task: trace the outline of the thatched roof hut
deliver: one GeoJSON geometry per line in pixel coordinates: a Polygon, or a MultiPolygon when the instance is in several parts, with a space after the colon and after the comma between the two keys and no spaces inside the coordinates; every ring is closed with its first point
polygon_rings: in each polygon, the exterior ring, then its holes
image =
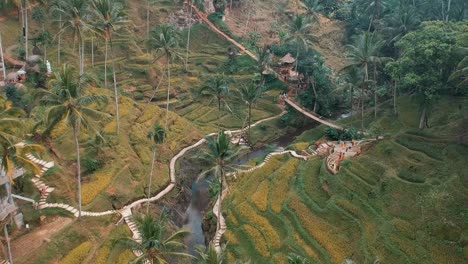
{"type": "Polygon", "coordinates": [[[291,64],[295,62],[295,58],[289,53],[287,53],[283,58],[282,57],[280,61],[281,63],[282,64],[291,64]]]}

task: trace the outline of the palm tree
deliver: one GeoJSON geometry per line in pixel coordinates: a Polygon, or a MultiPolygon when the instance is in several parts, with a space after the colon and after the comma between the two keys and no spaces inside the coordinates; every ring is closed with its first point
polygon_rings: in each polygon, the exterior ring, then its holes
{"type": "Polygon", "coordinates": [[[275,73],[270,67],[273,56],[273,55],[270,50],[267,46],[263,46],[265,47],[257,47],[256,49],[257,61],[256,59],[258,74],[260,77],[260,85],[264,85],[265,81],[265,79],[264,75],[266,74],[275,73]]]}
{"type": "Polygon", "coordinates": [[[200,95],[206,97],[211,97],[209,104],[213,101],[217,102],[218,114],[218,128],[219,126],[219,122],[221,110],[223,104],[230,110],[229,106],[226,100],[229,93],[229,87],[227,83],[227,80],[224,74],[220,74],[208,79],[207,83],[200,91],[200,95]]]}
{"type": "Polygon", "coordinates": [[[165,127],[165,131],[168,132],[168,122],[169,102],[170,98],[171,78],[170,71],[171,63],[176,59],[182,59],[183,55],[179,52],[179,42],[180,36],[179,32],[175,30],[173,26],[167,25],[162,25],[151,32],[149,42],[149,46],[154,49],[158,56],[164,56],[166,60],[166,64],[168,80],[166,110],[165,127]]]}
{"type": "Polygon", "coordinates": [[[393,60],[392,58],[388,57],[383,57],[373,56],[371,62],[372,60],[373,70],[373,78],[374,98],[374,118],[377,118],[377,107],[378,99],[377,95],[378,75],[378,67],[381,66],[385,66],[386,63],[393,60]]]}
{"type": "Polygon", "coordinates": [[[100,30],[104,33],[103,36],[105,40],[105,53],[104,72],[104,76],[105,86],[107,89],[107,69],[108,47],[110,42],[110,44],[112,65],[113,79],[114,97],[115,101],[116,113],[117,135],[119,134],[120,128],[120,121],[118,100],[118,94],[116,78],[115,67],[115,61],[112,42],[112,34],[115,29],[119,26],[124,23],[124,15],[123,8],[120,4],[116,4],[113,0],[92,0],[93,10],[98,23],[98,30],[100,30]]]}
{"type": "MultiPolygon", "coordinates": [[[[375,35],[371,33],[367,32],[363,32],[356,40],[354,45],[347,45],[349,51],[347,57],[351,64],[344,68],[355,67],[362,68],[364,72],[364,83],[368,84],[369,80],[369,66],[372,64],[376,65],[381,59],[378,55],[379,49],[383,46],[383,41],[377,39],[375,35]]],[[[363,119],[363,103],[361,100],[361,114],[363,119]]],[[[375,93],[374,98],[376,104],[376,88],[374,92],[375,93]]],[[[374,76],[375,78],[376,69],[374,69],[374,76]]],[[[376,114],[376,107],[375,109],[375,116],[376,114]]]]}
{"type": "MultiPolygon", "coordinates": [[[[219,182],[220,184],[220,191],[218,195],[219,203],[218,212],[218,216],[220,216],[222,211],[221,208],[222,203],[221,200],[223,192],[223,184],[227,190],[228,188],[226,177],[226,169],[232,168],[229,164],[234,158],[238,154],[233,152],[231,145],[230,137],[225,134],[224,131],[219,131],[216,137],[210,137],[206,138],[208,150],[200,157],[204,163],[212,164],[212,167],[208,170],[204,172],[201,176],[205,176],[212,173],[219,182]]],[[[217,233],[221,227],[218,217],[217,229],[217,233]]]]}
{"type": "Polygon", "coordinates": [[[89,1],[85,0],[58,0],[56,4],[56,9],[62,20],[60,22],[62,26],[58,34],[62,34],[70,30],[73,36],[74,44],[78,43],[78,47],[79,69],[80,76],[84,74],[84,39],[86,31],[93,31],[92,27],[88,23],[89,14],[88,9],[89,1]]]}
{"type": "Polygon", "coordinates": [[[136,263],[147,263],[148,260],[151,263],[166,264],[170,263],[170,259],[174,257],[192,258],[194,257],[181,251],[185,248],[183,241],[184,237],[190,233],[185,230],[179,230],[173,233],[169,233],[167,220],[166,217],[162,216],[158,219],[154,219],[151,215],[145,215],[144,217],[136,218],[138,229],[141,234],[141,242],[138,242],[129,237],[121,239],[121,242],[127,247],[132,250],[141,252],[143,254],[134,261],[136,263]]]}
{"type": "Polygon", "coordinates": [[[457,93],[459,89],[463,89],[463,87],[467,88],[468,86],[468,47],[460,47],[457,51],[462,59],[461,60],[458,64],[453,73],[450,75],[449,80],[456,83],[457,93]]]}
{"type": "Polygon", "coordinates": [[[188,0],[188,4],[190,9],[188,21],[188,29],[187,36],[186,51],[185,66],[185,70],[187,73],[188,69],[188,60],[189,54],[190,40],[190,36],[192,24],[191,22],[192,20],[193,7],[191,2],[192,1],[188,0]]]}
{"type": "Polygon", "coordinates": [[[223,264],[227,262],[226,251],[226,245],[224,244],[222,245],[221,250],[219,253],[216,250],[213,244],[214,243],[209,243],[208,247],[197,247],[196,250],[197,255],[198,255],[197,259],[197,263],[200,264],[223,264]]]}
{"type": "Polygon", "coordinates": [[[20,166],[32,169],[36,173],[40,173],[40,170],[35,163],[31,162],[25,155],[32,152],[43,152],[43,147],[39,145],[33,144],[20,143],[21,139],[18,135],[22,132],[23,124],[19,118],[25,116],[24,112],[20,109],[11,106],[11,103],[4,98],[0,96],[0,167],[5,171],[7,176],[9,176],[11,182],[13,182],[14,173],[16,166],[20,165],[20,166]]]}
{"type": "MultiPolygon", "coordinates": [[[[157,146],[161,144],[165,141],[165,137],[166,135],[164,129],[161,125],[157,124],[150,133],[148,133],[147,137],[153,141],[155,145],[153,147],[153,154],[151,166],[151,171],[149,176],[148,193],[148,199],[149,199],[151,195],[152,178],[153,174],[155,160],[156,156],[157,146]]],[[[150,213],[149,212],[149,200],[148,200],[147,205],[147,209],[146,214],[150,213]]]]}
{"type": "Polygon", "coordinates": [[[307,10],[307,15],[311,16],[318,24],[319,22],[319,13],[323,11],[324,9],[324,7],[320,0],[304,0],[302,1],[307,10]]]}
{"type": "Polygon", "coordinates": [[[83,89],[81,82],[75,73],[73,69],[66,64],[64,64],[60,72],[55,75],[55,79],[51,81],[52,87],[52,91],[42,91],[43,98],[40,101],[41,105],[48,107],[45,114],[45,118],[43,122],[45,126],[44,135],[48,135],[59,123],[64,122],[72,128],[76,150],[77,160],[77,170],[79,217],[81,216],[81,209],[82,205],[81,198],[81,176],[80,155],[79,134],[82,127],[95,133],[99,134],[98,130],[93,126],[93,122],[99,120],[109,117],[108,115],[98,110],[91,108],[90,105],[95,104],[99,104],[107,101],[107,96],[101,95],[82,95],[83,89]]]}
{"type": "Polygon", "coordinates": [[[313,25],[308,16],[296,15],[288,26],[288,30],[289,34],[286,41],[292,43],[293,43],[297,46],[296,55],[296,62],[295,69],[296,73],[299,61],[299,52],[301,48],[307,50],[310,45],[311,45],[311,41],[314,37],[310,32],[312,25],[313,25]]]}
{"type": "Polygon", "coordinates": [[[248,85],[244,85],[240,87],[238,91],[242,100],[244,101],[248,108],[248,139],[249,145],[251,142],[251,135],[250,131],[251,121],[251,115],[252,115],[251,111],[253,106],[263,93],[263,88],[254,84],[253,82],[248,85]]]}
{"type": "Polygon", "coordinates": [[[419,20],[415,13],[414,8],[408,4],[406,5],[401,5],[391,13],[384,17],[386,27],[382,30],[387,33],[391,42],[395,43],[410,31],[415,29],[419,24],[419,20]]]}

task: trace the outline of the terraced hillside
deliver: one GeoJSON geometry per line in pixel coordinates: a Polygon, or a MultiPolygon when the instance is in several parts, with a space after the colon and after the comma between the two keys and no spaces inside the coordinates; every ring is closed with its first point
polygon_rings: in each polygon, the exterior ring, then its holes
{"type": "MultiPolygon", "coordinates": [[[[336,175],[328,174],[323,160],[317,158],[305,162],[285,157],[272,159],[265,167],[243,176],[232,187],[232,192],[226,200],[228,229],[226,237],[230,259],[249,257],[256,263],[285,263],[287,255],[292,252],[307,257],[314,263],[343,263],[347,258],[360,263],[371,263],[377,259],[382,263],[462,263],[468,260],[466,209],[463,202],[467,200],[468,176],[464,168],[468,151],[468,146],[460,143],[458,135],[463,132],[461,123],[466,122],[467,98],[460,100],[447,99],[435,108],[431,118],[432,129],[423,132],[410,128],[417,125],[417,119],[395,119],[393,124],[400,132],[395,136],[378,142],[367,148],[361,156],[344,162],[341,171],[336,175]],[[451,109],[449,104],[465,106],[451,109]],[[436,112],[443,108],[445,113],[436,112]]],[[[402,99],[400,105],[404,110],[407,99],[402,99]]],[[[308,139],[305,134],[301,140],[308,139]]]]}

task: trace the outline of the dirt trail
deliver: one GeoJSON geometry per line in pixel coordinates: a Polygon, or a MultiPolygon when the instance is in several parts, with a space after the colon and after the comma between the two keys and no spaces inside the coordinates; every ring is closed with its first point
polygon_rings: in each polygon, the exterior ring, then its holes
{"type": "Polygon", "coordinates": [[[17,262],[27,262],[27,260],[34,259],[34,256],[38,254],[38,251],[42,245],[43,245],[55,235],[68,225],[73,222],[73,219],[69,218],[58,217],[52,221],[37,228],[33,231],[20,237],[12,242],[12,255],[16,263],[17,262]]]}

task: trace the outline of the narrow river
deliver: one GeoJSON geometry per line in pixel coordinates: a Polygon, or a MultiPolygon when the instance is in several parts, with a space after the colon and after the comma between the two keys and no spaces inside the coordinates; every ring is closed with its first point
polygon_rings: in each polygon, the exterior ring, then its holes
{"type": "MultiPolygon", "coordinates": [[[[185,244],[190,254],[194,254],[196,246],[204,246],[206,242],[205,234],[202,228],[204,213],[212,209],[207,206],[210,204],[209,193],[209,185],[210,177],[198,179],[194,176],[191,188],[191,193],[190,202],[185,212],[183,228],[190,231],[191,233],[185,240],[185,244]]],[[[250,160],[260,158],[258,159],[263,159],[268,153],[284,149],[289,145],[300,135],[305,131],[314,128],[317,124],[311,124],[295,130],[295,131],[288,133],[265,146],[254,150],[238,158],[235,162],[236,165],[244,165],[250,160]]],[[[186,160],[180,163],[181,171],[191,171],[192,173],[197,170],[194,168],[186,168],[191,164],[186,160]]]]}

